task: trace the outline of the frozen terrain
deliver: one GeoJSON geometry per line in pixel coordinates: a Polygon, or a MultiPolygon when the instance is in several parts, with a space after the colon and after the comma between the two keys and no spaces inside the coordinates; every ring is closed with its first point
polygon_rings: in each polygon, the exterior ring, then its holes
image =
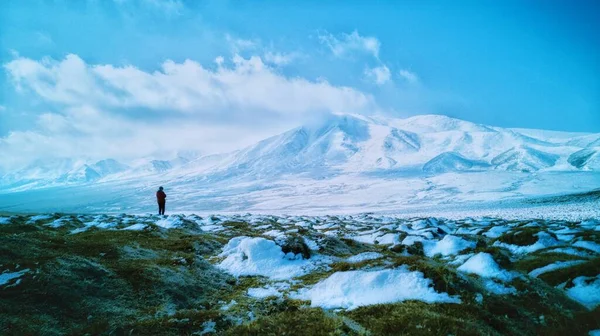
{"type": "Polygon", "coordinates": [[[153,191],[162,184],[169,195],[167,208],[179,212],[236,212],[312,214],[355,213],[368,211],[451,216],[453,212],[468,213],[504,217],[517,207],[523,213],[577,215],[584,219],[598,216],[594,202],[566,201],[550,204],[548,197],[583,194],[600,188],[600,134],[570,133],[501,128],[476,124],[443,116],[427,115],[401,119],[347,115],[334,115],[267,139],[235,152],[204,156],[186,152],[179,153],[175,159],[144,158],[125,163],[110,159],[93,161],[82,158],[60,158],[50,161],[40,161],[4,174],[0,179],[0,211],[25,212],[72,212],[145,213],[154,209],[153,191]]]}
{"type": "Polygon", "coordinates": [[[589,335],[600,329],[600,220],[569,221],[555,220],[510,220],[498,218],[413,218],[372,214],[327,216],[223,215],[71,215],[0,215],[0,334],[130,334],[276,335],[301,333],[309,335],[449,335],[589,335]]]}

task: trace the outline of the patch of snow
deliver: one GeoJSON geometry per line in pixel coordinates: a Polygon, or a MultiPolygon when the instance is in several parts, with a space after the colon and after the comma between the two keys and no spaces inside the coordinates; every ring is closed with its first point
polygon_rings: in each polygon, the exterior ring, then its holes
{"type": "Polygon", "coordinates": [[[460,255],[456,256],[454,260],[449,262],[448,263],[448,264],[453,265],[461,265],[465,263],[468,259],[474,255],[473,253],[467,253],[469,254],[460,255]]]}
{"type": "Polygon", "coordinates": [[[146,224],[138,223],[139,224],[134,224],[130,226],[124,228],[121,230],[139,231],[140,231],[144,230],[147,226],[146,224]]]}
{"type": "Polygon", "coordinates": [[[423,241],[425,256],[432,257],[437,254],[441,254],[443,256],[454,255],[466,249],[475,247],[477,243],[468,241],[460,237],[450,235],[446,235],[442,240],[436,242],[432,241],[423,241]]]}
{"type": "Polygon", "coordinates": [[[29,271],[29,269],[23,269],[23,270],[15,272],[6,272],[6,271],[1,274],[0,275],[0,286],[7,284],[10,280],[14,279],[19,278],[23,275],[29,271]]]}
{"type": "Polygon", "coordinates": [[[380,245],[392,245],[397,244],[399,243],[398,236],[399,238],[399,234],[389,233],[376,238],[377,243],[380,245]]]}
{"type": "Polygon", "coordinates": [[[48,226],[53,228],[57,228],[61,227],[69,222],[68,221],[68,220],[61,218],[59,218],[50,223],[45,224],[45,226],[48,226]]]}
{"type": "Polygon", "coordinates": [[[556,235],[558,240],[566,242],[570,242],[574,237],[574,235],[572,234],[558,234],[556,235]]]}
{"type": "Polygon", "coordinates": [[[494,239],[499,237],[505,233],[510,230],[510,227],[504,226],[495,226],[491,228],[486,232],[482,234],[489,238],[494,238],[494,239]]]}
{"type": "Polygon", "coordinates": [[[591,310],[600,305],[600,274],[596,277],[588,277],[582,276],[578,277],[573,280],[574,287],[570,288],[566,290],[566,294],[571,298],[577,301],[591,310]]]}
{"type": "Polygon", "coordinates": [[[49,219],[53,217],[52,215],[36,215],[31,217],[30,217],[28,221],[29,224],[32,224],[38,221],[49,219]]]}
{"type": "Polygon", "coordinates": [[[84,227],[79,228],[75,229],[70,232],[71,234],[75,234],[80,233],[86,231],[91,228],[94,227],[101,229],[108,229],[116,227],[118,225],[117,222],[107,221],[108,217],[101,215],[95,217],[92,221],[85,223],[84,222],[84,227]]]}
{"type": "Polygon", "coordinates": [[[589,220],[585,220],[580,223],[579,226],[585,228],[590,229],[600,224],[598,220],[591,219],[589,220]]]}
{"type": "Polygon", "coordinates": [[[5,224],[9,224],[11,221],[11,217],[0,217],[0,225],[5,224]]]}
{"type": "Polygon", "coordinates": [[[405,265],[399,268],[374,271],[357,271],[337,272],[316,284],[311,288],[298,293],[297,297],[306,300],[311,300],[311,307],[321,307],[327,309],[335,308],[354,309],[362,306],[398,302],[406,300],[418,300],[430,303],[440,302],[445,303],[461,303],[459,296],[450,296],[446,293],[437,293],[432,286],[432,281],[424,277],[422,272],[414,271],[410,272],[405,265]]]}
{"type": "Polygon", "coordinates": [[[600,329],[595,329],[597,330],[593,330],[589,331],[588,335],[591,336],[600,336],[600,329]]]}
{"type": "Polygon", "coordinates": [[[507,271],[502,269],[495,261],[492,256],[488,253],[481,252],[476,254],[467,260],[464,264],[457,268],[457,270],[463,272],[472,274],[476,274],[482,277],[487,278],[493,278],[498,279],[504,281],[511,281],[514,277],[514,275],[507,271]]]}
{"type": "Polygon", "coordinates": [[[375,240],[376,241],[379,234],[380,233],[370,233],[372,234],[367,234],[356,236],[346,236],[346,238],[351,239],[358,242],[368,244],[375,244],[375,240]]]}
{"type": "Polygon", "coordinates": [[[248,295],[255,298],[264,298],[272,296],[278,297],[282,297],[282,293],[277,290],[276,288],[272,287],[267,287],[265,288],[252,288],[248,289],[248,295]]]}
{"type": "Polygon", "coordinates": [[[207,232],[216,232],[221,231],[225,229],[223,226],[219,225],[207,225],[201,227],[201,230],[207,232]]]}
{"type": "Polygon", "coordinates": [[[514,254],[525,254],[549,247],[559,245],[560,243],[558,240],[554,239],[551,235],[543,231],[536,234],[538,237],[538,241],[532,245],[526,246],[522,246],[504,243],[497,240],[492,246],[504,247],[514,254]]]}
{"type": "Polygon", "coordinates": [[[295,255],[292,253],[285,254],[277,244],[273,241],[258,237],[253,238],[243,236],[233,238],[224,246],[223,251],[219,256],[226,258],[217,266],[235,276],[255,275],[259,275],[275,279],[288,279],[305,274],[316,266],[308,260],[303,260],[301,254],[295,255]]]}
{"type": "Polygon", "coordinates": [[[266,232],[262,234],[264,235],[274,237],[278,237],[286,235],[284,233],[284,232],[277,230],[271,230],[266,232]]]}
{"type": "Polygon", "coordinates": [[[510,286],[506,286],[502,284],[496,282],[491,279],[486,279],[483,284],[484,284],[485,289],[490,292],[497,295],[504,295],[515,294],[518,292],[517,291],[514,287],[510,286]]]}
{"type": "Polygon", "coordinates": [[[216,322],[212,321],[207,321],[202,324],[203,329],[199,334],[199,335],[203,335],[211,333],[216,333],[216,322]]]}
{"type": "Polygon", "coordinates": [[[381,256],[384,256],[379,253],[375,252],[365,252],[347,258],[346,261],[350,263],[358,263],[364,261],[377,259],[383,257],[381,256]]]}
{"type": "Polygon", "coordinates": [[[230,309],[233,306],[237,304],[237,301],[233,300],[230,301],[230,302],[224,305],[219,309],[225,311],[226,311],[230,309]]]}
{"type": "Polygon", "coordinates": [[[283,282],[281,283],[276,283],[268,285],[262,288],[252,288],[248,289],[248,295],[255,298],[264,298],[272,296],[279,297],[283,296],[282,290],[288,290],[291,286],[287,283],[283,282]]]}
{"type": "Polygon", "coordinates": [[[572,234],[580,232],[580,230],[573,229],[566,227],[564,227],[558,230],[553,230],[553,233],[558,234],[556,235],[563,234],[561,235],[568,234],[572,234]]]}
{"type": "Polygon", "coordinates": [[[305,221],[303,221],[295,223],[295,226],[304,227],[302,228],[307,228],[311,226],[311,223],[309,223],[305,221]]]}
{"type": "Polygon", "coordinates": [[[535,269],[528,273],[530,275],[528,276],[537,277],[542,274],[556,270],[573,266],[586,262],[587,261],[581,260],[574,260],[572,261],[567,261],[561,262],[561,261],[550,264],[540,268],[535,269]]]}
{"type": "Polygon", "coordinates": [[[411,246],[416,242],[422,242],[426,240],[424,237],[420,236],[414,236],[410,235],[406,237],[405,237],[401,243],[401,244],[409,246],[411,246]]]}
{"type": "Polygon", "coordinates": [[[160,227],[167,228],[165,229],[175,228],[182,225],[184,223],[183,222],[179,216],[171,215],[166,218],[163,218],[156,221],[155,224],[160,227]]]}
{"type": "Polygon", "coordinates": [[[480,228],[473,228],[461,227],[454,232],[454,234],[469,235],[477,235],[484,229],[480,228]]]}
{"type": "Polygon", "coordinates": [[[418,230],[423,229],[428,227],[428,221],[423,219],[421,219],[412,223],[411,228],[412,226],[412,230],[418,230]]]}
{"type": "Polygon", "coordinates": [[[318,251],[319,250],[319,246],[314,240],[304,237],[303,238],[304,242],[310,250],[314,251],[318,251]]]}
{"type": "Polygon", "coordinates": [[[218,224],[219,220],[213,220],[212,216],[210,216],[203,219],[194,220],[195,223],[200,226],[201,230],[207,232],[216,232],[221,231],[225,229],[222,225],[218,224]]]}
{"type": "Polygon", "coordinates": [[[70,234],[76,234],[87,231],[90,228],[87,226],[83,226],[85,227],[78,228],[71,231],[70,230],[70,234]]]}
{"type": "Polygon", "coordinates": [[[555,248],[550,250],[544,251],[542,252],[545,253],[561,253],[566,254],[583,257],[589,257],[593,254],[590,252],[586,252],[570,247],[558,247],[560,248],[555,248]]]}
{"type": "Polygon", "coordinates": [[[573,244],[573,246],[579,247],[596,252],[596,253],[600,253],[600,244],[588,241],[578,241],[573,244]]]}

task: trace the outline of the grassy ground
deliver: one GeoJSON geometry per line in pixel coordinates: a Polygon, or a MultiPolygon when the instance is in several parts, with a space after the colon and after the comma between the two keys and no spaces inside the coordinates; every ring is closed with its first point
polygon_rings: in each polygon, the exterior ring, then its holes
{"type": "MultiPolygon", "coordinates": [[[[524,277],[511,283],[519,291],[518,295],[499,296],[483,294],[479,300],[475,294],[486,293],[478,276],[459,273],[442,259],[425,257],[417,244],[407,253],[406,249],[395,249],[327,236],[311,231],[299,232],[289,238],[286,248],[297,253],[311,254],[296,237],[306,235],[321,242],[319,253],[338,258],[369,251],[382,253],[383,258],[351,264],[339,259],[326,268],[295,279],[292,289],[309,286],[338,271],[389,268],[404,265],[432,279],[436,290],[460,296],[463,304],[429,304],[417,301],[363,307],[350,311],[332,311],[309,307],[311,303],[286,298],[253,299],[247,295],[247,289],[264,285],[268,280],[261,277],[233,277],[214,267],[215,257],[232,236],[261,236],[247,222],[224,222],[225,232],[205,233],[192,228],[167,230],[151,224],[144,231],[101,230],[94,228],[73,235],[71,231],[83,225],[80,217],[69,215],[64,226],[53,228],[45,225],[60,217],[56,216],[30,224],[28,216],[13,217],[10,224],[0,225],[0,272],[30,269],[19,280],[0,287],[0,335],[190,335],[195,334],[254,335],[585,335],[590,330],[600,328],[600,308],[591,311],[566,297],[564,292],[553,287],[582,275],[596,275],[600,269],[600,258],[592,258],[577,266],[544,274],[537,279],[524,277]]],[[[473,252],[487,251],[506,269],[524,273],[556,261],[577,260],[575,256],[547,253],[512,261],[504,249],[491,247],[492,239],[481,242],[473,252]]],[[[539,229],[521,228],[497,240],[526,246],[539,229]]]]}

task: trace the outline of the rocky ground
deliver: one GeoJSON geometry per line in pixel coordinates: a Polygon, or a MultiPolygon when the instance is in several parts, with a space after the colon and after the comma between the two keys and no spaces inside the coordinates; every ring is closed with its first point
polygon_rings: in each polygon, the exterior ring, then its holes
{"type": "Polygon", "coordinates": [[[123,335],[523,335],[586,335],[600,332],[600,221],[503,220],[490,218],[455,220],[428,218],[405,219],[375,215],[305,217],[241,215],[200,217],[196,216],[72,215],[51,214],[47,215],[0,215],[0,334],[7,335],[123,335]]]}

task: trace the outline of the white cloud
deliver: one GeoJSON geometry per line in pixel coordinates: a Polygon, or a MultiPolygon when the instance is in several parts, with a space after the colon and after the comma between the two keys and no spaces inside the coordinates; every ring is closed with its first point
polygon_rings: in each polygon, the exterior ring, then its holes
{"type": "Polygon", "coordinates": [[[71,54],[61,61],[48,60],[38,61],[22,58],[9,62],[5,67],[14,83],[21,87],[27,87],[46,100],[67,105],[90,105],[114,108],[144,108],[160,111],[167,111],[208,116],[226,111],[231,115],[253,114],[261,111],[278,115],[300,115],[309,111],[357,112],[372,102],[370,96],[351,88],[333,86],[326,82],[314,82],[301,78],[288,78],[276,72],[256,56],[247,58],[236,55],[232,58],[233,67],[207,68],[194,61],[188,60],[178,63],[169,60],[163,63],[161,69],[152,73],[141,70],[133,66],[89,65],[76,55],[71,54]]]}
{"type": "Polygon", "coordinates": [[[231,49],[234,54],[238,54],[244,51],[250,50],[254,50],[260,46],[260,41],[256,40],[239,38],[231,36],[230,34],[225,34],[225,39],[229,44],[231,49]]]}
{"type": "Polygon", "coordinates": [[[414,73],[404,69],[403,69],[401,70],[400,70],[399,74],[403,79],[409,83],[414,84],[418,83],[419,81],[419,77],[414,73]]]}
{"type": "Polygon", "coordinates": [[[391,73],[388,67],[383,65],[377,67],[371,68],[366,68],[364,73],[366,78],[370,81],[378,85],[383,85],[391,80],[391,73]]]}
{"type": "Polygon", "coordinates": [[[345,112],[360,113],[376,109],[372,97],[353,88],[336,86],[324,81],[312,81],[296,77],[286,77],[264,63],[260,57],[243,58],[237,55],[226,65],[223,58],[217,59],[217,67],[206,67],[195,61],[187,60],[181,63],[166,60],[158,71],[148,72],[132,66],[90,65],[76,55],[69,55],[63,60],[44,59],[40,61],[24,58],[15,59],[4,66],[13,84],[21,89],[23,97],[34,95],[50,104],[55,112],[41,114],[35,127],[27,131],[13,132],[0,140],[0,152],[25,161],[46,156],[58,155],[75,157],[84,156],[100,159],[108,157],[131,158],[190,149],[206,152],[221,152],[248,145],[265,137],[286,130],[323,113],[345,112]]]}
{"type": "Polygon", "coordinates": [[[299,54],[295,53],[285,53],[268,51],[264,54],[264,58],[265,62],[269,63],[274,65],[281,66],[289,64],[299,57],[299,54]]]}
{"type": "Polygon", "coordinates": [[[286,66],[302,56],[299,52],[283,52],[275,50],[272,44],[266,46],[258,39],[248,39],[235,37],[229,34],[225,34],[225,38],[233,55],[253,55],[262,54],[262,59],[266,64],[278,66],[286,66]]]}
{"type": "Polygon", "coordinates": [[[343,33],[337,37],[329,33],[319,35],[319,40],[329,48],[336,57],[342,57],[354,52],[361,52],[369,54],[378,59],[381,45],[380,41],[376,37],[361,36],[356,30],[349,34],[343,33]]]}

